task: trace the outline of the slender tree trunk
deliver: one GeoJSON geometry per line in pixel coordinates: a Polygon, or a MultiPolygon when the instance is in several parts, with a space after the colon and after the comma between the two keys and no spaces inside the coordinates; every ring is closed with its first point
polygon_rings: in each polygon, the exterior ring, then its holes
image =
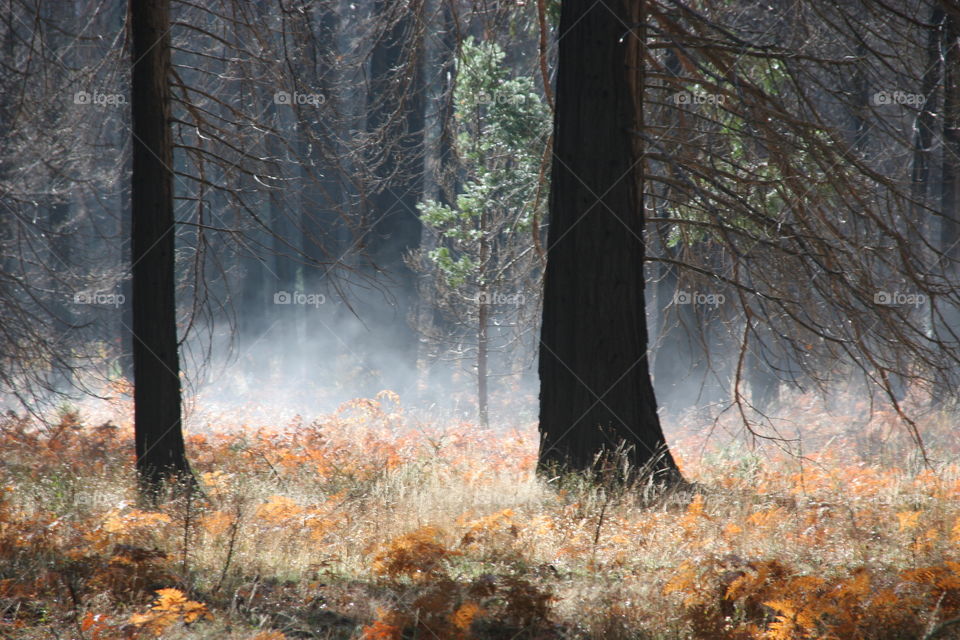
{"type": "Polygon", "coordinates": [[[132,269],[133,341],[136,462],[142,498],[154,502],[163,481],[171,476],[184,481],[190,477],[181,426],[181,395],[175,301],[175,236],[173,211],[172,150],[170,127],[170,92],[168,83],[170,68],[169,0],[131,0],[129,20],[132,40],[132,88],[131,95],[133,144],[131,189],[132,209],[132,269]]]}
{"type": "MultiPolygon", "coordinates": [[[[126,303],[118,306],[111,314],[108,331],[113,337],[115,364],[110,372],[111,377],[119,374],[128,384],[134,381],[133,348],[133,296],[130,269],[133,262],[131,252],[132,227],[130,183],[122,178],[131,170],[131,159],[129,154],[124,154],[123,165],[118,167],[115,179],[119,186],[108,195],[100,194],[106,215],[97,212],[97,207],[86,207],[83,189],[74,205],[82,208],[82,216],[96,224],[98,219],[104,220],[103,224],[112,226],[119,238],[119,253],[114,256],[113,263],[117,272],[125,275],[118,284],[119,291],[126,303]]],[[[121,149],[126,145],[131,125],[129,111],[119,110],[111,116],[116,120],[104,133],[105,139],[101,142],[108,148],[121,149]]],[[[106,33],[117,33],[124,31],[129,15],[128,7],[121,3],[115,3],[100,15],[100,23],[96,28],[106,33]]],[[[110,39],[104,39],[96,49],[83,48],[83,58],[77,66],[87,66],[110,53],[110,39]]],[[[78,24],[87,19],[86,2],[77,0],[74,7],[74,14],[78,24]]]]}
{"type": "MultiPolygon", "coordinates": [[[[865,150],[872,126],[870,108],[871,93],[868,76],[861,64],[855,65],[851,82],[856,101],[850,113],[852,142],[853,148],[861,152],[865,150]]],[[[863,61],[869,59],[869,52],[862,42],[856,48],[857,60],[863,61]]]]}
{"type": "Polygon", "coordinates": [[[488,371],[488,327],[489,303],[482,299],[479,301],[478,322],[477,369],[478,382],[478,413],[480,426],[489,427],[488,371]]]}
{"type": "MultiPolygon", "coordinates": [[[[72,276],[74,271],[73,244],[71,229],[76,211],[73,205],[76,192],[67,176],[56,172],[52,177],[47,211],[50,233],[49,240],[50,291],[55,295],[50,310],[53,316],[51,325],[65,336],[58,342],[63,347],[55,362],[50,363],[53,375],[50,381],[53,391],[70,394],[74,387],[72,354],[75,337],[71,334],[75,324],[72,301],[72,288],[77,284],[72,276]]],[[[61,31],[51,27],[44,34],[45,43],[56,58],[65,61],[64,67],[57,66],[53,71],[52,82],[61,83],[66,65],[83,66],[73,42],[61,31]]],[[[39,7],[43,17],[50,25],[55,24],[63,8],[48,3],[39,7]]],[[[44,111],[43,121],[46,126],[55,127],[63,111],[50,104],[44,111]]],[[[76,8],[72,0],[69,5],[71,12],[76,8]]]]}
{"type": "Polygon", "coordinates": [[[540,412],[541,445],[539,459],[541,469],[585,470],[593,466],[597,456],[621,449],[635,470],[644,468],[669,483],[682,478],[669,451],[659,422],[647,358],[648,339],[644,306],[643,172],[639,144],[643,124],[641,47],[646,34],[642,26],[629,31],[625,25],[643,25],[646,4],[624,1],[602,4],[587,0],[565,0],[561,10],[559,51],[550,206],[550,220],[539,370],[541,379],[540,412]]]}
{"type": "MultiPolygon", "coordinates": [[[[296,249],[293,245],[295,236],[294,213],[287,207],[279,191],[275,189],[269,192],[269,217],[272,234],[271,243],[272,263],[270,270],[275,278],[268,296],[268,304],[276,304],[277,300],[275,296],[280,293],[291,293],[296,289],[299,265],[295,255],[296,249]]],[[[269,117],[278,131],[295,131],[296,121],[291,108],[275,104],[270,97],[267,106],[269,117]]],[[[274,136],[268,136],[265,143],[269,157],[283,157],[287,152],[274,136]]],[[[291,331],[295,325],[290,315],[284,312],[281,326],[283,331],[291,331]]],[[[274,314],[290,310],[284,308],[274,308],[274,314]]]]}
{"type": "Polygon", "coordinates": [[[955,262],[960,256],[960,217],[957,210],[960,184],[960,126],[960,32],[957,15],[949,14],[946,19],[944,49],[944,104],[943,137],[944,141],[941,195],[942,221],[940,242],[947,272],[954,272],[955,262]]]}
{"type": "MultiPolygon", "coordinates": [[[[327,264],[329,259],[341,255],[337,243],[342,199],[341,168],[336,162],[339,115],[339,99],[335,92],[340,84],[336,65],[332,62],[337,54],[337,34],[340,28],[337,12],[329,3],[318,3],[303,19],[303,50],[309,53],[304,65],[312,81],[307,91],[323,97],[322,110],[318,113],[306,105],[291,105],[296,111],[299,154],[309,165],[301,168],[300,215],[300,249],[302,253],[301,280],[305,293],[329,295],[331,290],[328,278],[331,267],[327,264]]],[[[304,350],[299,364],[301,375],[307,377],[316,375],[318,366],[327,355],[319,351],[314,336],[325,334],[327,324],[324,320],[326,310],[301,304],[297,310],[300,320],[298,329],[304,350]]]]}
{"type": "MultiPolygon", "coordinates": [[[[911,267],[919,273],[926,273],[931,266],[932,260],[927,244],[931,227],[928,211],[930,195],[931,158],[937,116],[936,112],[937,90],[941,74],[941,56],[940,45],[945,16],[942,6],[933,5],[930,13],[925,64],[921,80],[924,101],[916,121],[910,190],[911,202],[908,218],[905,222],[906,232],[910,247],[911,267]]],[[[933,299],[926,302],[919,311],[926,326],[926,331],[932,332],[934,325],[932,319],[933,299]]],[[[903,388],[904,393],[896,396],[898,401],[902,400],[906,390],[902,377],[894,373],[891,378],[903,388]]]]}
{"type": "Polygon", "coordinates": [[[943,8],[935,5],[931,10],[929,22],[932,26],[928,35],[925,67],[922,76],[922,89],[924,97],[924,103],[917,118],[915,131],[911,181],[911,216],[907,224],[907,232],[915,255],[921,259],[913,266],[924,270],[926,261],[921,258],[926,252],[923,242],[927,216],[926,209],[929,189],[931,148],[933,144],[936,121],[936,91],[940,76],[940,31],[944,18],[943,8]]]}
{"type": "MultiPolygon", "coordinates": [[[[52,263],[60,274],[51,281],[51,290],[62,292],[56,299],[56,303],[52,309],[58,330],[68,334],[73,329],[75,321],[71,305],[67,302],[69,298],[62,279],[67,278],[67,285],[74,284],[69,276],[72,271],[72,239],[70,234],[71,214],[72,207],[69,201],[60,201],[49,206],[49,224],[52,234],[51,241],[52,263]]],[[[70,338],[62,341],[65,352],[56,369],[52,383],[56,391],[70,394],[74,386],[73,369],[74,362],[70,355],[72,343],[70,338]]]]}
{"type": "MultiPolygon", "coordinates": [[[[240,287],[240,308],[237,312],[237,333],[239,349],[245,364],[254,358],[250,350],[262,339],[269,328],[268,319],[271,315],[273,295],[270,279],[271,272],[267,262],[269,257],[263,249],[271,243],[271,237],[257,225],[249,224],[248,215],[234,208],[234,226],[245,230],[239,260],[242,276],[240,287]]],[[[263,188],[248,176],[234,174],[233,178],[238,188],[256,192],[253,204],[261,220],[271,221],[270,190],[263,188]]],[[[255,91],[254,96],[264,104],[272,104],[273,96],[264,91],[255,91]]],[[[243,90],[242,83],[233,89],[239,94],[243,90]]],[[[267,145],[264,140],[261,145],[265,154],[267,145]]],[[[237,136],[242,135],[241,128],[237,127],[237,136]]],[[[238,95],[238,103],[243,98],[238,95]]]]}
{"type": "Polygon", "coordinates": [[[478,401],[479,423],[484,427],[489,427],[488,372],[488,358],[489,342],[488,338],[489,324],[490,298],[491,292],[486,272],[488,268],[490,257],[490,242],[488,236],[488,214],[485,207],[480,216],[480,249],[479,253],[480,273],[480,284],[478,298],[478,334],[477,355],[478,401]]]}

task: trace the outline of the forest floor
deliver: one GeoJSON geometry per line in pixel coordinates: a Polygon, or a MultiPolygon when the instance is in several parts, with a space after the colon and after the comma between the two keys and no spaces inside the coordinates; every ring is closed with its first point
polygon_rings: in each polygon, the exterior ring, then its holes
{"type": "Polygon", "coordinates": [[[142,638],[268,640],[288,638],[420,639],[685,638],[948,638],[960,613],[960,447],[952,421],[934,412],[921,419],[930,460],[925,466],[895,414],[852,408],[847,415],[826,412],[804,395],[791,399],[791,413],[803,426],[803,440],[753,447],[736,443],[733,411],[714,424],[690,416],[671,429],[671,446],[695,491],[654,499],[641,487],[630,491],[574,478],[547,480],[535,476],[536,438],[534,424],[513,430],[481,430],[470,424],[413,425],[392,394],[373,399],[354,401],[312,424],[286,424],[189,434],[188,453],[203,493],[172,500],[157,511],[138,507],[133,487],[131,426],[122,422],[98,424],[67,411],[56,425],[43,427],[8,414],[0,423],[0,637],[102,640],[142,638]]]}

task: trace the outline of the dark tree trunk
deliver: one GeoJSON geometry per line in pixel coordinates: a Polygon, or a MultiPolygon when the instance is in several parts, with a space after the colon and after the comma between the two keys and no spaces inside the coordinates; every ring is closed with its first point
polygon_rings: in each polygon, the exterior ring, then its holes
{"type": "MultiPolygon", "coordinates": [[[[449,4],[443,0],[426,0],[426,12],[427,28],[433,36],[425,39],[422,72],[426,102],[424,129],[424,150],[422,199],[436,201],[450,206],[452,201],[451,176],[456,170],[453,148],[453,93],[456,47],[456,31],[449,4]]],[[[435,341],[420,341],[417,355],[418,367],[418,391],[418,404],[427,405],[432,401],[438,389],[444,389],[448,381],[448,369],[439,359],[442,349],[435,341]]],[[[447,336],[453,333],[454,327],[439,307],[429,301],[436,288],[436,276],[432,270],[426,270],[418,277],[417,312],[417,331],[422,335],[447,336]]],[[[426,225],[421,225],[419,249],[425,255],[438,247],[438,232],[426,225]]]]}
{"type": "MultiPolygon", "coordinates": [[[[240,296],[241,308],[238,317],[238,330],[241,344],[244,349],[256,344],[268,327],[266,322],[268,301],[272,301],[272,293],[268,293],[267,280],[267,273],[264,259],[258,255],[250,253],[242,256],[240,261],[243,269],[243,277],[240,296]]],[[[263,234],[256,230],[247,237],[257,236],[261,241],[265,241],[263,234]]]]}
{"type": "MultiPolygon", "coordinates": [[[[392,351],[403,370],[397,377],[412,383],[415,377],[418,336],[410,324],[417,292],[417,275],[405,262],[406,254],[420,245],[421,225],[416,207],[422,196],[422,158],[424,123],[423,77],[420,68],[423,46],[419,25],[422,14],[422,1],[377,0],[374,13],[394,22],[374,46],[371,59],[371,82],[368,97],[368,131],[379,134],[379,165],[376,170],[377,185],[371,198],[368,219],[370,226],[368,251],[388,291],[389,309],[371,312],[369,326],[374,335],[366,345],[371,367],[380,370],[378,362],[386,351],[392,351]]],[[[402,393],[408,389],[396,389],[402,393]]]]}
{"type": "MultiPolygon", "coordinates": [[[[315,7],[316,15],[306,21],[314,40],[327,48],[312,54],[313,64],[306,70],[314,80],[312,85],[324,100],[321,114],[311,113],[308,107],[301,106],[296,113],[301,158],[309,161],[310,167],[302,173],[303,187],[301,193],[301,250],[306,261],[303,273],[304,286],[311,293],[323,287],[325,277],[329,270],[328,257],[340,255],[336,245],[342,200],[341,169],[336,163],[338,135],[342,135],[335,127],[339,126],[339,97],[336,90],[340,83],[335,65],[330,62],[336,56],[337,34],[340,27],[335,8],[328,3],[315,7]],[[317,118],[322,118],[332,123],[317,124],[317,118]]],[[[317,327],[308,328],[308,333],[321,328],[317,327]]]]}
{"type": "MultiPolygon", "coordinates": [[[[339,19],[332,3],[319,3],[305,22],[312,36],[308,41],[310,48],[319,43],[320,51],[313,50],[308,72],[313,79],[313,87],[324,99],[321,113],[315,113],[303,106],[297,107],[297,130],[300,156],[310,165],[301,169],[300,222],[301,235],[300,246],[303,257],[301,279],[305,293],[330,295],[333,290],[328,279],[331,269],[328,258],[340,256],[338,239],[342,208],[341,167],[336,163],[339,132],[339,100],[335,90],[340,85],[335,64],[339,19]]],[[[299,342],[306,347],[299,364],[301,375],[307,377],[315,375],[318,367],[329,355],[318,350],[315,342],[307,337],[326,334],[328,325],[320,308],[301,305],[297,310],[303,319],[300,325],[303,333],[299,342]]]]}
{"type": "MultiPolygon", "coordinates": [[[[931,10],[930,21],[931,27],[928,36],[926,62],[922,76],[922,89],[925,100],[916,121],[911,181],[911,215],[907,225],[907,232],[916,256],[921,257],[925,252],[922,239],[926,228],[926,208],[929,190],[931,149],[933,145],[936,122],[936,92],[940,76],[940,33],[944,17],[943,7],[935,6],[931,10]]],[[[924,260],[915,263],[915,268],[925,269],[924,260]]]]}
{"type": "MultiPolygon", "coordinates": [[[[267,302],[273,304],[273,296],[281,292],[291,293],[296,289],[299,261],[296,255],[298,250],[295,244],[296,233],[295,226],[296,213],[289,210],[279,189],[270,189],[268,196],[272,262],[270,269],[275,280],[267,302]]],[[[269,117],[277,130],[286,132],[295,130],[296,122],[292,109],[280,108],[270,98],[267,106],[269,117]]],[[[265,143],[268,155],[272,157],[283,157],[285,151],[281,142],[271,135],[267,137],[265,143]]],[[[286,330],[292,326],[284,324],[286,330]]],[[[289,318],[285,318],[284,322],[289,322],[289,318]]]]}
{"type": "Polygon", "coordinates": [[[941,231],[941,250],[949,272],[954,271],[954,264],[960,255],[960,217],[957,210],[960,180],[960,102],[960,33],[958,27],[959,17],[951,13],[946,17],[944,41],[944,104],[943,137],[944,141],[941,194],[942,222],[941,231]]]}
{"type": "MultiPolygon", "coordinates": [[[[71,352],[74,338],[72,333],[75,323],[73,314],[71,288],[76,286],[72,253],[73,245],[70,229],[72,223],[74,190],[68,177],[56,170],[51,177],[47,206],[49,237],[49,290],[53,295],[50,310],[52,317],[51,327],[62,333],[60,343],[63,347],[54,362],[50,362],[52,377],[50,383],[53,391],[60,393],[69,393],[73,385],[71,352]]],[[[73,65],[82,64],[73,45],[60,30],[48,27],[43,36],[46,45],[55,57],[73,65]]],[[[58,105],[51,104],[43,107],[42,125],[55,129],[63,114],[58,105]]],[[[64,9],[48,3],[39,7],[46,25],[53,25],[64,9]]],[[[61,68],[57,67],[53,72],[58,83],[66,79],[60,75],[61,68]]],[[[74,9],[71,2],[70,11],[74,9]]]]}
{"type": "Polygon", "coordinates": [[[169,74],[170,70],[169,0],[131,0],[129,5],[132,46],[132,80],[131,103],[133,143],[131,189],[132,211],[132,273],[133,339],[136,464],[142,497],[154,502],[163,481],[169,477],[184,481],[190,477],[181,426],[181,396],[175,304],[175,239],[173,201],[169,74]]]}
{"type": "MultiPolygon", "coordinates": [[[[956,282],[960,254],[960,179],[960,102],[960,13],[948,3],[944,3],[947,9],[944,24],[941,55],[943,62],[943,138],[940,195],[941,222],[940,226],[939,249],[940,272],[948,282],[956,282]]],[[[946,349],[955,350],[960,340],[960,312],[952,301],[946,299],[942,305],[934,297],[931,301],[935,335],[946,349]]],[[[956,397],[955,379],[947,379],[940,382],[933,395],[933,405],[938,405],[949,398],[956,397]]],[[[958,372],[955,365],[949,376],[955,378],[958,372]]]]}
{"type": "MultiPolygon", "coordinates": [[[[868,77],[861,63],[855,66],[851,83],[856,100],[850,112],[852,142],[853,148],[860,152],[864,151],[869,140],[869,136],[872,125],[870,109],[870,98],[871,92],[868,77]]],[[[863,61],[869,59],[869,52],[862,42],[857,47],[857,60],[863,61]]]]}
{"type": "Polygon", "coordinates": [[[596,457],[622,447],[635,469],[644,467],[668,482],[680,481],[680,473],[667,448],[657,413],[647,357],[648,340],[644,304],[643,176],[638,131],[642,131],[642,71],[640,49],[645,34],[642,27],[627,33],[625,25],[643,24],[644,3],[595,4],[590,0],[568,0],[562,4],[559,50],[547,261],[539,368],[541,380],[540,411],[541,445],[539,459],[541,469],[584,470],[593,467],[596,457]]]}
{"type": "MultiPolygon", "coordinates": [[[[906,232],[910,247],[911,268],[922,274],[927,272],[932,263],[927,246],[931,225],[928,216],[930,193],[931,160],[937,116],[936,111],[938,85],[941,74],[941,55],[940,46],[945,15],[942,7],[936,5],[931,8],[927,38],[926,60],[922,76],[922,89],[924,101],[916,121],[910,191],[911,201],[909,216],[905,222],[906,232]]],[[[894,371],[890,376],[894,396],[898,402],[904,399],[906,392],[906,380],[894,371]]],[[[922,308],[923,317],[929,321],[932,307],[927,302],[922,308]]]]}
{"type": "MultiPolygon", "coordinates": [[[[60,273],[54,277],[51,283],[51,290],[61,292],[51,310],[55,319],[55,325],[59,331],[69,334],[74,327],[75,321],[72,308],[68,302],[70,298],[66,289],[74,282],[68,276],[73,270],[72,249],[72,242],[70,230],[72,208],[68,200],[51,204],[49,211],[49,225],[52,233],[51,240],[51,263],[60,273]],[[68,278],[66,282],[62,278],[68,278]]],[[[74,387],[73,362],[69,357],[69,349],[65,349],[66,354],[60,362],[54,364],[54,378],[52,382],[54,389],[59,392],[70,393],[74,387]]],[[[70,345],[71,338],[66,338],[63,344],[70,345]]]]}

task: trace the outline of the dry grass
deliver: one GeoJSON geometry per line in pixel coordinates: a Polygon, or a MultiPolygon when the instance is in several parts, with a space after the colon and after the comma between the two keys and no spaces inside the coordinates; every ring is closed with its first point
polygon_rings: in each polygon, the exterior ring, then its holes
{"type": "MultiPolygon", "coordinates": [[[[798,408],[808,425],[805,457],[753,451],[717,441],[705,449],[703,434],[681,428],[673,447],[697,490],[649,502],[639,493],[571,477],[548,484],[534,476],[535,429],[494,433],[463,424],[442,428],[409,425],[391,395],[352,403],[320,422],[291,429],[239,430],[190,436],[188,445],[204,494],[171,502],[160,511],[138,510],[133,493],[130,426],[87,426],[68,413],[55,429],[39,429],[24,419],[4,418],[0,439],[0,637],[113,639],[158,637],[278,640],[282,638],[507,638],[952,638],[953,627],[937,627],[960,614],[960,466],[943,461],[921,471],[866,463],[898,447],[905,459],[910,444],[890,435],[891,416],[880,414],[865,423],[798,408]]],[[[949,446],[947,418],[930,415],[924,426],[949,446]]]]}

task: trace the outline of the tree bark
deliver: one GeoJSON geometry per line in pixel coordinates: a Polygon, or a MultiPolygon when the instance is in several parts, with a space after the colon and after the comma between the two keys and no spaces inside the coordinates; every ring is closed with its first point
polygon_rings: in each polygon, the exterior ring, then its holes
{"type": "Polygon", "coordinates": [[[642,130],[642,27],[628,31],[626,25],[642,24],[645,17],[644,3],[595,4],[590,0],[568,0],[562,3],[554,137],[550,198],[550,220],[540,356],[540,468],[576,471],[592,468],[598,456],[622,450],[635,472],[645,471],[668,483],[681,481],[680,473],[668,450],[658,418],[647,358],[648,338],[644,308],[643,171],[638,132],[642,130]]]}
{"type": "Polygon", "coordinates": [[[190,469],[186,459],[181,420],[181,395],[175,301],[175,241],[172,172],[173,159],[170,126],[170,91],[168,82],[170,69],[169,0],[131,0],[129,6],[132,43],[132,80],[131,103],[133,143],[131,188],[132,212],[132,274],[133,340],[136,464],[142,498],[154,503],[164,481],[171,477],[178,480],[190,479],[190,469]]]}

